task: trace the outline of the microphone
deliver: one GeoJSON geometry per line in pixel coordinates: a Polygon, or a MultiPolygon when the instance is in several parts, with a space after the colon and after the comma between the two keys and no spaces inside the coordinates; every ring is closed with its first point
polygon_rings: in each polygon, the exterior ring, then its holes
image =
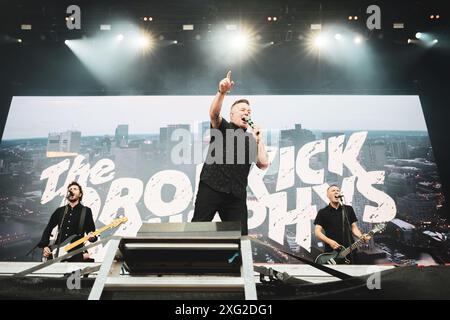
{"type": "Polygon", "coordinates": [[[341,199],[345,197],[342,195],[337,195],[336,197],[341,199]]]}
{"type": "Polygon", "coordinates": [[[245,118],[244,116],[244,120],[253,130],[254,128],[254,124],[251,118],[247,116],[245,118]]]}
{"type": "Polygon", "coordinates": [[[67,194],[67,198],[69,198],[73,196],[74,195],[72,191],[69,190],[67,194]]]}

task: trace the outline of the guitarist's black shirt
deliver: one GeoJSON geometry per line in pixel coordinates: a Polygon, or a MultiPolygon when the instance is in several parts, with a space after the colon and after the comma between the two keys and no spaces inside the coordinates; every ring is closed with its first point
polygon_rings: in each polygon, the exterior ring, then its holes
{"type": "MultiPolygon", "coordinates": [[[[336,209],[329,205],[328,206],[318,211],[317,215],[314,222],[315,225],[320,225],[324,229],[326,236],[334,240],[345,247],[347,247],[353,243],[353,238],[350,230],[347,223],[345,223],[345,235],[343,240],[342,227],[342,206],[340,206],[336,209]],[[348,243],[351,238],[352,243],[348,243]]],[[[357,221],[356,215],[352,207],[346,205],[345,207],[347,214],[350,227],[351,224],[357,221]]],[[[325,243],[325,251],[327,252],[334,251],[329,245],[325,243]]]]}
{"type": "MultiPolygon", "coordinates": [[[[50,219],[50,220],[43,233],[40,241],[38,247],[44,248],[49,245],[49,240],[51,233],[55,226],[59,226],[63,217],[66,206],[68,209],[61,228],[58,233],[58,237],[61,237],[61,243],[69,237],[79,232],[79,228],[81,213],[83,206],[79,203],[73,208],[69,205],[61,207],[55,210],[50,219]]],[[[86,207],[86,212],[82,233],[83,234],[79,234],[70,242],[74,242],[84,236],[84,233],[95,232],[95,226],[91,209],[88,207],[86,207]]],[[[75,250],[83,246],[81,245],[71,250],[75,250]]]]}

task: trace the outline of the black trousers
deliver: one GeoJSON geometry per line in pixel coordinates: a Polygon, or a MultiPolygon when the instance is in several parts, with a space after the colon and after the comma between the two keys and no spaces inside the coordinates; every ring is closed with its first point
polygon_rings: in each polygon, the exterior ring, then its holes
{"type": "Polygon", "coordinates": [[[231,194],[216,191],[210,187],[205,182],[200,181],[199,188],[196,199],[194,213],[192,220],[192,222],[199,222],[212,221],[216,212],[218,212],[221,220],[224,221],[239,221],[241,224],[241,229],[242,235],[248,235],[248,228],[247,224],[248,216],[246,198],[242,199],[238,198],[231,194]]]}

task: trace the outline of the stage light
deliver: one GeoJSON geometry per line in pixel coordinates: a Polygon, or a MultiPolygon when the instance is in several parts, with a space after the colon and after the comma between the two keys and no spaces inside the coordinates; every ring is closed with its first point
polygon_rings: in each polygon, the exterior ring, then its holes
{"type": "Polygon", "coordinates": [[[352,16],[348,16],[348,20],[352,20],[354,18],[352,16]]]}
{"type": "Polygon", "coordinates": [[[138,41],[139,47],[143,48],[147,48],[149,47],[151,42],[149,37],[147,36],[144,35],[140,36],[140,37],[138,41]]]}
{"type": "Polygon", "coordinates": [[[119,41],[123,41],[124,40],[124,36],[122,34],[118,34],[120,35],[117,35],[116,39],[119,41]]]}
{"type": "Polygon", "coordinates": [[[32,25],[30,24],[22,24],[21,26],[21,30],[30,30],[32,29],[32,25]]]}
{"type": "Polygon", "coordinates": [[[144,17],[143,20],[146,21],[149,19],[146,17],[144,17]]]}
{"type": "Polygon", "coordinates": [[[275,17],[277,16],[273,17],[273,21],[277,21],[277,17],[275,17]]]}
{"type": "Polygon", "coordinates": [[[322,29],[322,25],[320,24],[311,24],[310,27],[311,30],[320,30],[322,29]]]}
{"type": "Polygon", "coordinates": [[[430,19],[434,19],[435,18],[434,15],[430,15],[430,19]]]}
{"type": "Polygon", "coordinates": [[[249,40],[248,35],[247,35],[243,33],[240,33],[235,36],[231,38],[231,46],[232,46],[239,49],[242,48],[244,48],[248,46],[249,40]]]}
{"type": "Polygon", "coordinates": [[[357,44],[361,44],[362,40],[363,39],[359,36],[356,36],[354,39],[354,43],[357,44]]]}
{"type": "Polygon", "coordinates": [[[354,20],[358,20],[358,16],[354,16],[354,20]]]}
{"type": "Polygon", "coordinates": [[[440,18],[440,15],[436,15],[435,18],[438,19],[440,18]]]}
{"type": "Polygon", "coordinates": [[[174,39],[173,44],[178,44],[178,42],[179,41],[175,40],[174,39]]]}
{"type": "Polygon", "coordinates": [[[315,47],[320,48],[322,48],[325,44],[326,46],[326,40],[323,35],[320,34],[315,37],[313,42],[315,47]]]}
{"type": "Polygon", "coordinates": [[[404,23],[393,23],[393,29],[403,29],[404,27],[404,23]]]}
{"type": "Polygon", "coordinates": [[[433,43],[434,44],[438,43],[438,39],[435,39],[432,41],[433,43]]]}
{"type": "Polygon", "coordinates": [[[410,40],[409,38],[407,41],[408,44],[412,42],[411,38],[410,40]]]}
{"type": "Polygon", "coordinates": [[[100,30],[103,31],[107,31],[111,30],[111,25],[100,25],[100,30]]]}
{"type": "Polygon", "coordinates": [[[342,39],[342,35],[338,33],[336,34],[335,34],[334,38],[337,40],[341,40],[342,39]]]}
{"type": "Polygon", "coordinates": [[[19,43],[22,43],[22,39],[18,38],[20,39],[17,39],[18,44],[19,43]]]}
{"type": "Polygon", "coordinates": [[[267,17],[268,22],[269,21],[272,21],[272,17],[268,16],[270,17],[267,17]]]}
{"type": "Polygon", "coordinates": [[[237,25],[233,24],[229,24],[231,25],[226,25],[226,30],[231,31],[236,31],[237,29],[237,25]]]}
{"type": "Polygon", "coordinates": [[[415,36],[417,39],[421,39],[422,37],[422,33],[421,32],[417,32],[415,35],[415,36]]]}
{"type": "Polygon", "coordinates": [[[192,24],[184,24],[183,26],[183,30],[186,31],[190,31],[194,30],[194,25],[192,24]]]}
{"type": "Polygon", "coordinates": [[[69,40],[65,40],[64,42],[67,46],[69,44],[69,40]]]}

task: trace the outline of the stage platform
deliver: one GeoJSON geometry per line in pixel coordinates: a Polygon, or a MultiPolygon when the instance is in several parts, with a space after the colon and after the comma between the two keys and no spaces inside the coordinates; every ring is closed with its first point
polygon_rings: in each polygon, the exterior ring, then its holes
{"type": "MultiPolygon", "coordinates": [[[[313,283],[320,283],[338,281],[339,279],[313,267],[305,264],[271,264],[265,263],[263,264],[255,263],[254,266],[261,266],[273,269],[280,272],[285,272],[298,279],[304,280],[313,283]]],[[[85,263],[63,262],[46,267],[28,276],[51,277],[61,277],[74,271],[90,267],[100,266],[100,263],[85,263]]],[[[395,268],[395,266],[352,265],[334,265],[329,268],[340,271],[349,275],[357,277],[369,274],[377,271],[379,272],[395,268]]],[[[10,276],[39,264],[38,262],[0,262],[0,276],[10,276]]],[[[255,271],[255,281],[259,283],[259,273],[255,271]]],[[[95,277],[98,272],[92,272],[89,277],[95,277]]],[[[221,277],[216,276],[214,277],[206,277],[213,279],[221,277]]],[[[179,276],[174,276],[174,278],[179,278],[179,276]]]]}

